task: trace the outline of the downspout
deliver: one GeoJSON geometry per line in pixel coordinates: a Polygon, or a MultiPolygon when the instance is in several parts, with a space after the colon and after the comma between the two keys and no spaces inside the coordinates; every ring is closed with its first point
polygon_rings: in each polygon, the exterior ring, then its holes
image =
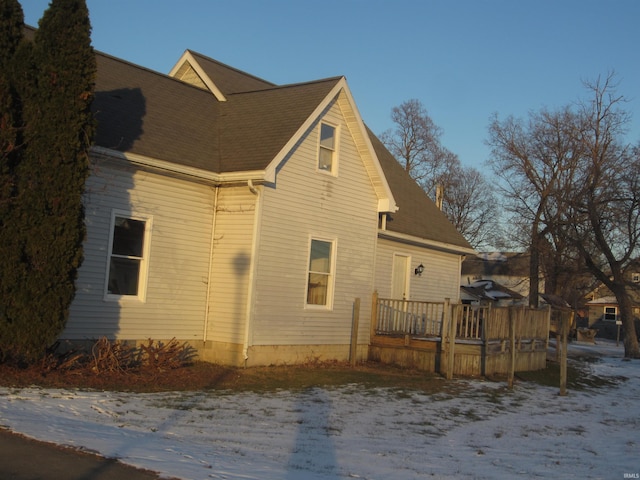
{"type": "Polygon", "coordinates": [[[252,243],[247,296],[245,319],[245,329],[243,347],[243,355],[245,367],[249,357],[248,352],[252,330],[253,309],[254,305],[255,279],[256,259],[258,247],[260,230],[261,198],[260,191],[254,186],[252,180],[248,179],[247,185],[251,193],[256,196],[256,200],[254,212],[254,219],[252,237],[252,243]]]}
{"type": "Polygon", "coordinates": [[[210,305],[213,264],[213,257],[215,233],[216,227],[217,213],[219,186],[215,187],[213,207],[212,223],[210,241],[209,266],[207,278],[207,285],[205,309],[203,338],[203,342],[207,341],[209,318],[210,305]]]}

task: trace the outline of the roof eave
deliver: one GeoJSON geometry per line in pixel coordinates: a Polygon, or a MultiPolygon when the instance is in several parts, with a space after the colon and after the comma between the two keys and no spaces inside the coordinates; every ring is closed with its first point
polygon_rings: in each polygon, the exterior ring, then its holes
{"type": "Polygon", "coordinates": [[[250,180],[259,183],[268,183],[271,181],[268,172],[264,170],[253,170],[229,172],[220,173],[198,168],[178,164],[173,162],[128,152],[123,152],[102,147],[97,146],[93,146],[90,151],[98,156],[107,157],[114,160],[125,161],[131,164],[180,177],[199,180],[199,181],[215,185],[244,183],[250,180]]]}
{"type": "Polygon", "coordinates": [[[386,230],[378,230],[378,237],[389,240],[430,249],[464,256],[474,254],[477,252],[472,248],[423,238],[386,230]]]}

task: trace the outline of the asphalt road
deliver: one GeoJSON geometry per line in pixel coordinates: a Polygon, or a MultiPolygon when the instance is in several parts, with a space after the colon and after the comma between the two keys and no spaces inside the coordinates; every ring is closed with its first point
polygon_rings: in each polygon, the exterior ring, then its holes
{"type": "Polygon", "coordinates": [[[93,454],[38,441],[32,440],[4,429],[0,428],[0,480],[159,480],[159,476],[152,472],[137,469],[123,464],[113,459],[108,459],[93,454]]]}

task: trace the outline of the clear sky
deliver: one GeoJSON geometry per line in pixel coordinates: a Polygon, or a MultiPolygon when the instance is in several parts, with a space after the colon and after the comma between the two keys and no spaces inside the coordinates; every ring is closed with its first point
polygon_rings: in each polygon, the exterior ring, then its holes
{"type": "MultiPolygon", "coordinates": [[[[392,127],[390,109],[413,97],[421,101],[436,124],[444,130],[442,144],[460,157],[463,164],[483,170],[490,153],[485,144],[490,115],[523,117],[543,107],[554,108],[587,97],[582,82],[616,71],[619,92],[629,99],[626,109],[634,116],[627,142],[640,142],[640,0],[323,0],[87,0],[91,18],[93,47],[98,50],[166,74],[187,48],[279,85],[345,75],[364,121],[378,134],[392,127]]],[[[21,0],[27,24],[36,26],[50,0],[21,0]]]]}

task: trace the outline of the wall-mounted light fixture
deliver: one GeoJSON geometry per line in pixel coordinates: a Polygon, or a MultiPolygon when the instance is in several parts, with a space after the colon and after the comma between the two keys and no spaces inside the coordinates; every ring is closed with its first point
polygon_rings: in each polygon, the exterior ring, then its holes
{"type": "Polygon", "coordinates": [[[417,266],[414,271],[416,276],[421,276],[424,270],[424,268],[423,264],[421,264],[417,266]]]}

